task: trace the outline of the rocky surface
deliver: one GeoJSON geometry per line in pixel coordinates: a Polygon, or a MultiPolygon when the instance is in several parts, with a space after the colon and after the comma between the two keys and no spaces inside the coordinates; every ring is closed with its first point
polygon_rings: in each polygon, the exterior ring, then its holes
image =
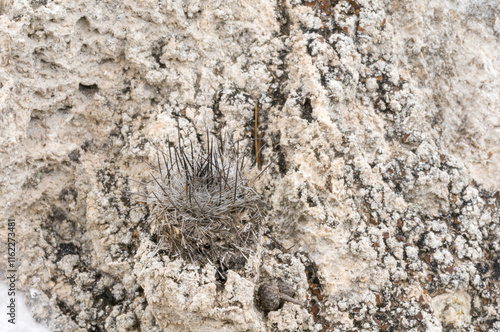
{"type": "MultiPolygon", "coordinates": [[[[202,0],[122,1],[0,0],[0,125],[1,237],[5,238],[7,217],[15,217],[18,227],[20,288],[24,290],[35,320],[56,331],[500,331],[500,150],[499,120],[500,116],[500,8],[497,1],[281,0],[202,0]],[[258,104],[258,134],[264,144],[259,158],[263,166],[275,160],[254,185],[267,202],[260,244],[253,255],[218,272],[212,265],[198,266],[156,251],[146,208],[124,191],[140,191],[140,182],[148,179],[149,168],[143,160],[155,160],[155,145],[167,144],[179,128],[196,144],[203,147],[206,128],[213,135],[230,130],[236,138],[254,139],[254,108],[258,104]],[[283,280],[293,285],[296,299],[308,301],[306,309],[290,302],[265,315],[255,304],[255,290],[264,279],[283,280]]],[[[259,167],[247,171],[255,177],[259,167]]]]}

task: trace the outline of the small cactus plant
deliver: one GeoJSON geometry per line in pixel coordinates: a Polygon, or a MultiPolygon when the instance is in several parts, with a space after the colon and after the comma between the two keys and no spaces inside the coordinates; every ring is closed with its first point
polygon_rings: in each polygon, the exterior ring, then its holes
{"type": "Polygon", "coordinates": [[[164,149],[158,148],[156,165],[149,164],[151,168],[151,181],[146,185],[145,202],[150,208],[150,219],[160,250],[166,250],[172,257],[179,256],[192,262],[209,263],[216,265],[224,264],[230,259],[238,255],[246,256],[255,246],[257,240],[263,202],[262,197],[253,189],[252,184],[246,173],[249,148],[241,151],[238,142],[234,142],[229,135],[212,140],[207,132],[206,147],[194,150],[192,142],[186,142],[178,131],[177,145],[170,144],[164,149]]]}

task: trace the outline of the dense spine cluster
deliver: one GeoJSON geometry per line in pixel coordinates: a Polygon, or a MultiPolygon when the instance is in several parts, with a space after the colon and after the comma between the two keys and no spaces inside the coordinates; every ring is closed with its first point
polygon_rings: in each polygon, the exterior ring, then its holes
{"type": "Polygon", "coordinates": [[[229,135],[212,140],[207,132],[207,147],[196,150],[191,142],[186,142],[179,132],[176,146],[170,144],[166,150],[158,149],[156,165],[151,165],[151,180],[147,186],[146,203],[150,206],[153,231],[158,240],[159,249],[168,251],[171,256],[179,256],[194,262],[217,264],[224,264],[227,260],[236,255],[247,256],[256,241],[261,214],[262,198],[251,186],[251,182],[246,174],[248,149],[240,150],[239,142],[234,142],[229,135]]]}

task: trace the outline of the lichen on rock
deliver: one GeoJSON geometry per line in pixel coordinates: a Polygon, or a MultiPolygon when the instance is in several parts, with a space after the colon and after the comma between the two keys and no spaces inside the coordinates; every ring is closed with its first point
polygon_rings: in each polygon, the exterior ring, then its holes
{"type": "Polygon", "coordinates": [[[54,331],[247,331],[499,330],[500,270],[498,88],[499,11],[497,1],[299,0],[220,0],[104,1],[0,0],[0,184],[4,204],[0,209],[0,235],[6,239],[4,223],[12,217],[17,223],[19,289],[23,291],[35,319],[54,331]],[[234,259],[223,268],[192,262],[158,251],[149,221],[150,208],[135,203],[126,192],[142,190],[136,181],[148,181],[149,163],[156,161],[156,147],[166,145],[180,131],[200,148],[207,130],[214,136],[230,131],[236,139],[258,140],[260,165],[248,169],[250,179],[258,174],[260,166],[272,163],[253,186],[268,204],[254,251],[244,259],[234,259]],[[292,283],[298,299],[307,301],[305,308],[289,303],[266,314],[253,301],[258,285],[269,278],[292,283]]]}

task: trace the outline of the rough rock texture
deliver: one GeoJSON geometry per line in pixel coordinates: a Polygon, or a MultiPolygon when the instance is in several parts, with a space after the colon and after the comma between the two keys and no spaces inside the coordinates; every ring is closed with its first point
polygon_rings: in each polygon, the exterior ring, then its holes
{"type": "MultiPolygon", "coordinates": [[[[500,331],[500,128],[500,8],[498,1],[296,0],[130,0],[120,1],[0,0],[0,151],[1,237],[5,239],[7,217],[16,218],[20,278],[17,285],[24,290],[35,319],[55,331],[500,331]],[[134,198],[123,191],[141,189],[134,180],[147,180],[148,166],[137,156],[154,161],[155,144],[164,144],[180,127],[193,142],[203,146],[206,127],[213,134],[231,130],[236,138],[254,138],[254,108],[257,101],[263,166],[277,158],[255,185],[268,202],[261,243],[254,255],[218,272],[211,265],[197,266],[155,251],[146,207],[135,208],[134,198]],[[283,280],[294,285],[297,299],[308,301],[307,309],[288,302],[265,316],[253,301],[258,283],[267,278],[283,280]]],[[[247,172],[258,174],[258,167],[247,172]]]]}

